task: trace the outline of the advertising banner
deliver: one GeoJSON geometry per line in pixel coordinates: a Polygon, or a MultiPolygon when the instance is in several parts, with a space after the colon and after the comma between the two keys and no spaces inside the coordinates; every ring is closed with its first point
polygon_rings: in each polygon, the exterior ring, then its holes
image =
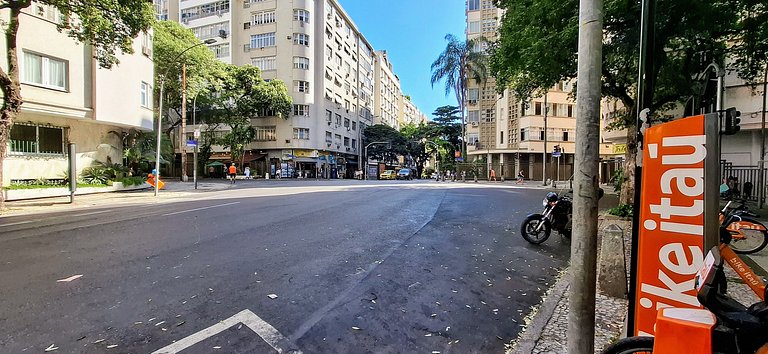
{"type": "Polygon", "coordinates": [[[653,335],[657,311],[666,307],[689,308],[701,308],[696,296],[694,278],[703,263],[705,196],[705,159],[708,153],[705,132],[705,116],[701,115],[676,120],[648,128],[645,133],[644,140],[642,182],[636,255],[636,266],[633,270],[634,280],[634,292],[630,309],[631,326],[635,335],[653,335]]]}

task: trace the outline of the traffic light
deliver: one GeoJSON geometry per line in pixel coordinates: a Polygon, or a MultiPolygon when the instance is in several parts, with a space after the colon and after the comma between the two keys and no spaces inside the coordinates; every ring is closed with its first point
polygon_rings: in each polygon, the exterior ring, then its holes
{"type": "Polygon", "coordinates": [[[555,145],[553,148],[553,153],[557,153],[561,152],[561,149],[559,145],[555,145]]]}
{"type": "Polygon", "coordinates": [[[725,112],[724,119],[724,123],[722,126],[722,134],[727,135],[731,135],[735,134],[740,131],[740,111],[739,111],[732,107],[733,108],[728,108],[725,112]]]}

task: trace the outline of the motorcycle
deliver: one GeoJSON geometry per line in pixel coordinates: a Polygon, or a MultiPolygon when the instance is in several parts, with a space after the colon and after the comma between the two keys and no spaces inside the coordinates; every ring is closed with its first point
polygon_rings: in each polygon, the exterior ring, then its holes
{"type": "MultiPolygon", "coordinates": [[[[554,192],[548,192],[542,203],[545,210],[540,214],[532,214],[526,217],[521,226],[521,233],[524,239],[532,244],[540,244],[546,241],[549,237],[553,229],[566,238],[571,238],[572,228],[572,191],[559,195],[554,192]]],[[[602,198],[604,191],[598,188],[598,198],[602,198]]]]}

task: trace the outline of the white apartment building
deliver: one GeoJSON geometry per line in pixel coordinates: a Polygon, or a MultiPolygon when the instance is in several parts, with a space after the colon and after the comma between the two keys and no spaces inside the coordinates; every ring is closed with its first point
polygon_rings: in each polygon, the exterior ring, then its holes
{"type": "Polygon", "coordinates": [[[421,112],[411,100],[410,96],[403,95],[400,101],[400,105],[399,109],[400,115],[398,119],[400,126],[408,124],[416,124],[414,125],[424,124],[427,122],[427,118],[425,114],[421,112]]]}
{"type": "Polygon", "coordinates": [[[402,92],[400,88],[400,81],[398,76],[394,74],[393,66],[389,59],[386,50],[375,51],[375,71],[374,71],[376,92],[374,102],[374,124],[384,124],[400,130],[400,108],[402,97],[402,92]]]}
{"type": "MultiPolygon", "coordinates": [[[[571,98],[572,84],[568,82],[561,82],[549,89],[545,95],[533,98],[525,102],[518,100],[506,89],[502,95],[497,95],[494,81],[492,77],[485,82],[478,83],[473,80],[468,81],[466,122],[468,162],[475,161],[485,157],[488,169],[494,168],[498,177],[512,178],[521,170],[527,178],[538,180],[546,179],[565,180],[572,176],[575,146],[576,110],[575,100],[571,98]],[[562,149],[559,157],[552,156],[555,145],[562,149]],[[544,165],[546,163],[546,176],[543,175],[544,165]]],[[[466,34],[467,39],[487,38],[492,41],[499,37],[498,27],[503,16],[503,10],[495,7],[492,0],[468,0],[466,12],[467,23],[466,34]]],[[[601,156],[608,158],[611,152],[610,144],[604,142],[601,146],[601,156]]],[[[484,51],[488,45],[479,42],[475,50],[484,51]]]]}
{"type": "MultiPolygon", "coordinates": [[[[3,183],[41,179],[63,179],[68,168],[67,143],[76,143],[76,162],[79,171],[96,161],[122,163],[123,145],[121,133],[131,129],[151,131],[153,126],[152,88],[154,76],[153,71],[151,33],[144,34],[133,43],[134,55],[119,55],[120,64],[109,70],[100,68],[93,58],[93,47],[83,43],[77,43],[66,35],[57,31],[56,24],[64,18],[55,7],[34,2],[19,17],[20,24],[17,42],[22,96],[24,102],[11,130],[8,152],[4,162],[3,183]]],[[[9,10],[0,11],[1,18],[7,22],[9,18],[9,10]]],[[[7,48],[6,37],[0,38],[0,46],[7,48]]],[[[6,71],[9,65],[3,60],[0,64],[6,71]]]]}
{"type": "MultiPolygon", "coordinates": [[[[178,21],[190,29],[201,39],[217,37],[220,32],[226,34],[226,39],[218,38],[216,44],[210,47],[223,62],[239,65],[250,64],[261,68],[264,80],[282,80],[288,87],[294,102],[293,114],[286,119],[275,117],[254,118],[251,124],[257,128],[257,140],[247,148],[245,164],[260,175],[281,170],[284,177],[294,176],[332,178],[343,177],[352,178],[362,159],[362,130],[369,125],[382,123],[399,128],[401,92],[399,82],[384,52],[374,53],[374,49],[336,0],[156,0],[159,9],[166,9],[168,19],[178,21]]],[[[222,151],[211,158],[226,161],[229,155],[222,151]]]]}

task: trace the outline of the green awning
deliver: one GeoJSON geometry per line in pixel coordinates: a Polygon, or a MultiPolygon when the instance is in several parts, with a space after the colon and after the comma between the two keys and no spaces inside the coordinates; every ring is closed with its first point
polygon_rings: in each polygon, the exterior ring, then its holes
{"type": "Polygon", "coordinates": [[[213,167],[222,166],[226,166],[225,164],[218,161],[214,161],[214,162],[209,163],[204,166],[209,167],[213,167]]]}

